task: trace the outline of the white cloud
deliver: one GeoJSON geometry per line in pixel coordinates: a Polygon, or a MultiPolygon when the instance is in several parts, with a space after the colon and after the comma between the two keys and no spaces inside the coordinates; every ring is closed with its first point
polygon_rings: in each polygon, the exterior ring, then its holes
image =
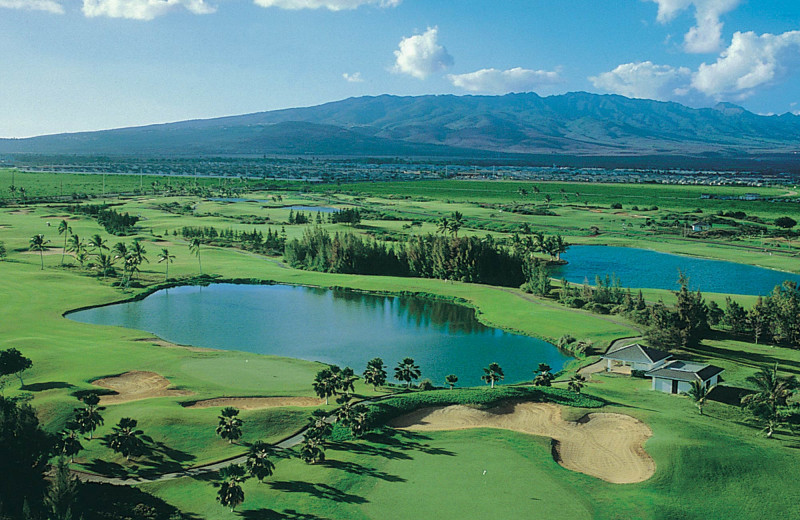
{"type": "Polygon", "coordinates": [[[352,10],[364,5],[375,5],[382,8],[391,7],[395,7],[400,4],[402,0],[254,0],[255,4],[264,7],[275,7],[288,10],[315,9],[325,8],[332,11],[348,10],[352,10]]]}
{"type": "Polygon", "coordinates": [[[398,50],[394,51],[396,60],[393,72],[408,74],[419,79],[424,79],[433,74],[444,70],[452,65],[454,61],[445,48],[438,43],[438,27],[428,28],[425,33],[404,38],[400,41],[398,50]]]}
{"type": "Polygon", "coordinates": [[[713,64],[702,63],[693,77],[691,83],[693,88],[709,96],[717,98],[727,95],[733,95],[740,99],[747,97],[758,87],[771,84],[785,75],[790,68],[800,67],[800,31],[792,31],[777,35],[767,33],[759,36],[752,32],[735,33],[729,46],[713,64]]]}
{"type": "Polygon", "coordinates": [[[0,8],[44,11],[56,14],[64,14],[64,7],[57,1],[53,0],[0,0],[0,8]]]}
{"type": "Polygon", "coordinates": [[[83,13],[88,17],[99,17],[122,18],[140,20],[150,20],[176,9],[183,8],[195,14],[207,14],[215,12],[215,8],[209,5],[203,0],[83,0],[83,13]]]}
{"type": "Polygon", "coordinates": [[[629,97],[662,100],[668,100],[687,94],[691,73],[690,69],[684,67],[676,68],[666,65],[656,65],[649,61],[623,64],[610,71],[589,78],[595,87],[613,93],[629,97]]]}
{"type": "Polygon", "coordinates": [[[470,73],[455,75],[451,74],[446,77],[454,86],[473,92],[482,92],[500,94],[511,92],[521,92],[530,91],[541,86],[560,83],[562,79],[557,71],[531,70],[517,67],[508,70],[488,69],[483,69],[470,73]]]}
{"type": "Polygon", "coordinates": [[[719,19],[722,15],[735,9],[742,0],[649,0],[658,4],[658,11],[657,20],[664,24],[670,22],[682,11],[694,5],[696,24],[684,35],[684,49],[691,53],[705,53],[716,52],[722,45],[721,37],[723,24],[719,19]]]}
{"type": "Polygon", "coordinates": [[[362,77],[360,72],[356,72],[351,74],[349,73],[343,73],[342,76],[347,82],[354,83],[360,83],[364,81],[362,77]]]}

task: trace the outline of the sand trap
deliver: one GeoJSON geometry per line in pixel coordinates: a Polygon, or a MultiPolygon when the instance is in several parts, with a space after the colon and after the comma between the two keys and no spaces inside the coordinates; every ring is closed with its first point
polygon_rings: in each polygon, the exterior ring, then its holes
{"type": "Polygon", "coordinates": [[[612,413],[590,413],[577,422],[569,422],[562,419],[560,406],[548,403],[509,403],[487,410],[479,410],[461,405],[421,409],[391,422],[392,427],[418,431],[452,430],[476,428],[502,428],[555,439],[554,456],[559,464],[568,469],[599,478],[608,482],[621,484],[642,482],[651,477],[655,470],[655,463],[643,447],[644,443],[653,433],[647,425],[627,415],[612,413]]]}
{"type": "Polygon", "coordinates": [[[13,215],[26,215],[31,213],[32,212],[28,209],[17,209],[19,210],[14,210],[9,212],[8,214],[13,215]]]}
{"type": "MultiPolygon", "coordinates": [[[[41,256],[47,256],[62,255],[62,249],[58,249],[50,248],[52,249],[47,249],[41,252],[41,256]]],[[[39,251],[28,250],[21,252],[21,254],[40,255],[39,251]]],[[[70,252],[66,252],[64,256],[72,256],[70,252]]]]}
{"type": "Polygon", "coordinates": [[[163,247],[169,246],[173,245],[173,243],[168,241],[159,240],[151,242],[155,245],[163,247]]]}
{"type": "Polygon", "coordinates": [[[109,377],[96,380],[91,384],[117,391],[116,395],[101,396],[100,405],[111,405],[157,397],[174,396],[185,396],[192,395],[192,391],[184,390],[169,389],[170,381],[155,372],[131,371],[119,376],[109,377]]]}
{"type": "Polygon", "coordinates": [[[316,407],[324,404],[324,400],[316,398],[306,397],[241,397],[237,398],[217,398],[198,401],[186,408],[198,408],[221,407],[231,406],[240,409],[249,410],[291,406],[300,407],[316,407]]]}
{"type": "Polygon", "coordinates": [[[197,352],[210,352],[216,350],[211,348],[198,347],[173,343],[156,337],[150,338],[140,338],[133,341],[150,343],[153,345],[166,348],[179,348],[197,352]]]}

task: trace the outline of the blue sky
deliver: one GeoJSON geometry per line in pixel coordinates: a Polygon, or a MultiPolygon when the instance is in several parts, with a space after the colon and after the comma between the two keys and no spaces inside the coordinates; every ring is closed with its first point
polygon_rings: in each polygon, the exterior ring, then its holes
{"type": "Polygon", "coordinates": [[[697,108],[728,100],[761,114],[800,112],[800,3],[796,0],[457,0],[0,0],[0,136],[11,137],[119,127],[311,105],[360,95],[487,94],[527,91],[548,95],[580,90],[680,102],[697,108]]]}

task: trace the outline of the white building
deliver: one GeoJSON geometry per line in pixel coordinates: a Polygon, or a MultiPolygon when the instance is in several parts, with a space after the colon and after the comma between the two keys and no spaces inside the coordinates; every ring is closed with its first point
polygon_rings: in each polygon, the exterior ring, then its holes
{"type": "Polygon", "coordinates": [[[669,353],[634,343],[635,344],[626,345],[608,352],[602,357],[607,363],[606,370],[611,371],[614,366],[629,366],[631,370],[648,371],[663,365],[668,359],[672,357],[669,353]]]}
{"type": "Polygon", "coordinates": [[[691,381],[700,381],[708,388],[719,383],[721,374],[725,369],[711,365],[685,362],[677,360],[648,371],[645,375],[652,378],[652,389],[668,393],[677,394],[687,392],[691,387],[691,381]]]}

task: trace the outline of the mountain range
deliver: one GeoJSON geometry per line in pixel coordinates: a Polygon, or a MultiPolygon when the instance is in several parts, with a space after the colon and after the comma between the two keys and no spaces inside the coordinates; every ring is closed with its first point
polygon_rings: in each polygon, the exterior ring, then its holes
{"type": "Polygon", "coordinates": [[[337,156],[518,157],[529,155],[550,155],[584,157],[674,156],[723,159],[800,152],[800,117],[789,113],[778,116],[760,116],[733,104],[721,103],[712,108],[694,109],[677,103],[576,92],[546,97],[531,93],[485,96],[437,95],[402,97],[388,95],[352,98],[310,107],[261,112],[251,114],[100,131],[59,134],[20,139],[0,139],[0,153],[147,155],[254,155],[271,154],[337,156]]]}

